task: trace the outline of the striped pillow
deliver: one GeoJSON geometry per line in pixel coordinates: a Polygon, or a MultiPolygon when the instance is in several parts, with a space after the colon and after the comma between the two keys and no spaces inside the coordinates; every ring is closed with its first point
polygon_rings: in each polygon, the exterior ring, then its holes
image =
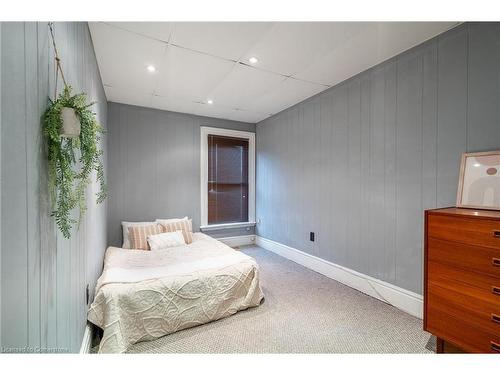
{"type": "Polygon", "coordinates": [[[129,227],[129,237],[130,245],[132,249],[146,250],[150,250],[150,248],[147,241],[147,237],[153,235],[159,234],[164,232],[163,227],[157,224],[151,224],[153,225],[141,226],[133,226],[129,227]]]}
{"type": "Polygon", "coordinates": [[[165,232],[174,232],[178,230],[182,230],[182,231],[186,244],[189,244],[193,242],[192,233],[192,219],[183,218],[185,219],[175,221],[158,219],[157,221],[163,228],[165,232]]]}
{"type": "Polygon", "coordinates": [[[156,223],[154,222],[126,222],[124,221],[120,224],[122,224],[122,228],[123,240],[122,248],[126,249],[130,249],[131,248],[129,238],[129,228],[132,226],[144,226],[153,225],[156,223]]]}

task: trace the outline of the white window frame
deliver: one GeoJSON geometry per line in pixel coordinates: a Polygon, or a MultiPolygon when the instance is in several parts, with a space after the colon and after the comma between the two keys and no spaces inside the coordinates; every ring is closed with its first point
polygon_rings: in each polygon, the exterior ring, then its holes
{"type": "Polygon", "coordinates": [[[201,224],[200,229],[203,230],[246,227],[251,226],[255,226],[255,133],[235,130],[202,126],[201,128],[200,147],[201,193],[201,224]],[[215,135],[247,139],[249,143],[248,160],[248,222],[216,224],[208,225],[208,135],[215,135]]]}

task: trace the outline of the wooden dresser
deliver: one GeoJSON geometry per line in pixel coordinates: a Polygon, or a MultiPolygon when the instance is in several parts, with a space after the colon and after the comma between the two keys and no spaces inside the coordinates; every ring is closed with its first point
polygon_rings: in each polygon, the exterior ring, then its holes
{"type": "Polygon", "coordinates": [[[500,212],[481,210],[453,208],[444,208],[425,211],[424,310],[424,329],[438,337],[437,351],[442,352],[448,345],[466,352],[481,353],[500,353],[500,212]]]}

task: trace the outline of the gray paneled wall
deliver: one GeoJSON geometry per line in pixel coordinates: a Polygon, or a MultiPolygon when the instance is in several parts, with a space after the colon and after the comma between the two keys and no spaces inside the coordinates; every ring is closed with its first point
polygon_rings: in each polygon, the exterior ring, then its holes
{"type": "MultiPolygon", "coordinates": [[[[41,117],[47,105],[49,96],[53,97],[55,84],[53,51],[46,23],[1,23],[1,79],[1,144],[0,148],[1,182],[1,217],[0,226],[1,254],[1,323],[0,346],[3,351],[36,351],[40,350],[79,351],[86,322],[85,288],[88,283],[92,292],[101,269],[106,243],[106,204],[96,206],[94,195],[99,190],[95,183],[90,186],[87,197],[88,209],[85,219],[70,240],[66,240],[56,229],[50,214],[50,203],[48,199],[46,152],[41,125],[41,117]]],[[[106,125],[107,105],[87,23],[57,23],[55,27],[56,39],[67,81],[73,86],[75,92],[86,91],[91,101],[97,101],[94,109],[101,124],[106,125]]]]}
{"type": "MultiPolygon", "coordinates": [[[[2,46],[2,22],[0,22],[0,178],[3,176],[2,173],[2,136],[3,132],[2,127],[2,88],[2,46]]],[[[2,268],[2,257],[1,253],[2,245],[2,211],[2,184],[0,179],[0,282],[2,280],[1,276],[2,268]]],[[[0,348],[2,343],[2,327],[3,317],[2,310],[3,312],[2,303],[3,300],[2,295],[2,288],[0,284],[0,348]]]]}
{"type": "Polygon", "coordinates": [[[500,23],[473,23],[462,25],[257,124],[257,218],[262,221],[257,227],[257,234],[415,292],[422,293],[422,267],[423,209],[455,205],[460,156],[464,152],[500,149],[500,23]],[[309,231],[316,232],[316,242],[309,242],[309,231]]]}
{"type": "MultiPolygon", "coordinates": [[[[121,221],[147,221],[159,218],[181,217],[188,216],[192,218],[194,230],[198,230],[200,222],[200,126],[207,126],[249,131],[255,131],[254,124],[198,116],[109,102],[108,109],[109,194],[108,207],[108,238],[110,245],[121,246],[122,236],[121,221]]],[[[243,234],[241,230],[210,232],[215,236],[231,236],[243,234]]],[[[254,234],[253,229],[249,232],[245,231],[243,233],[254,234]]]]}

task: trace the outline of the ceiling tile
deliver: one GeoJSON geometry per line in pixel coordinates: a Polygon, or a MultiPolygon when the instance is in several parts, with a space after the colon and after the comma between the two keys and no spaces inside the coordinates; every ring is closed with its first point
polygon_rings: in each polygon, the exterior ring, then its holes
{"type": "Polygon", "coordinates": [[[419,22],[401,22],[397,23],[372,23],[356,34],[340,43],[331,51],[322,58],[315,61],[304,70],[293,76],[301,79],[324,84],[335,85],[408,49],[434,36],[456,24],[451,22],[445,23],[426,23],[426,28],[419,22]]]}
{"type": "Polygon", "coordinates": [[[188,50],[169,45],[166,53],[158,71],[159,76],[158,85],[155,90],[156,94],[161,96],[179,100],[196,101],[203,101],[207,100],[207,96],[230,72],[235,65],[235,63],[188,50]]]}
{"type": "Polygon", "coordinates": [[[275,114],[328,88],[325,86],[301,81],[290,78],[282,82],[274,89],[259,97],[247,106],[249,110],[262,113],[275,114]]]}
{"type": "Polygon", "coordinates": [[[150,74],[145,67],[150,64],[158,66],[161,61],[166,49],[166,44],[119,29],[103,23],[90,23],[90,28],[100,72],[102,76],[103,83],[108,86],[119,87],[124,90],[132,90],[137,92],[152,93],[155,87],[158,78],[157,73],[150,74]]]}
{"type": "Polygon", "coordinates": [[[190,110],[192,110],[194,104],[198,104],[191,101],[174,99],[175,98],[168,98],[156,95],[152,95],[152,104],[154,108],[172,111],[177,112],[189,113],[190,110]]]}
{"type": "Polygon", "coordinates": [[[219,107],[197,104],[190,113],[192,113],[203,116],[219,118],[224,119],[247,122],[256,122],[258,118],[262,117],[262,114],[255,113],[248,111],[241,110],[237,110],[230,108],[223,108],[219,107]]]}
{"type": "Polygon", "coordinates": [[[152,107],[177,112],[187,113],[204,116],[254,123],[269,116],[265,113],[261,113],[244,110],[234,110],[236,109],[221,106],[204,104],[200,103],[172,99],[159,96],[153,96],[152,101],[152,107]]]}
{"type": "Polygon", "coordinates": [[[245,108],[246,104],[277,86],[281,82],[285,80],[283,76],[263,71],[250,67],[244,65],[238,64],[233,69],[224,79],[209,95],[216,103],[223,103],[225,107],[240,108],[245,108]]]}
{"type": "Polygon", "coordinates": [[[244,111],[240,111],[234,112],[234,120],[252,123],[257,123],[265,119],[270,116],[266,113],[261,113],[252,111],[242,110],[244,111]]]}
{"type": "Polygon", "coordinates": [[[317,22],[286,22],[284,23],[276,23],[261,41],[248,50],[244,57],[245,62],[250,56],[256,56],[259,60],[257,67],[286,75],[292,75],[304,69],[314,61],[329,52],[334,46],[357,33],[368,25],[367,23],[317,22]]]}
{"type": "Polygon", "coordinates": [[[456,25],[454,22],[389,23],[381,22],[346,22],[216,23],[163,23],[120,22],[116,23],[89,23],[98,63],[108,100],[175,111],[243,121],[258,122],[323,90],[355,75],[456,25]],[[255,66],[244,65],[252,55],[260,59],[255,66]],[[156,65],[157,70],[153,75],[145,67],[150,64],[156,65]],[[202,104],[209,98],[214,99],[214,105],[202,104]],[[229,60],[240,60],[242,65],[229,60]],[[291,76],[298,79],[286,78],[282,75],[291,76]]]}
{"type": "Polygon", "coordinates": [[[138,34],[162,41],[167,42],[169,41],[173,28],[174,24],[170,22],[106,22],[106,24],[122,29],[138,34]]]}
{"type": "Polygon", "coordinates": [[[263,22],[181,22],[175,24],[174,30],[171,42],[178,45],[228,59],[237,60],[272,28],[273,23],[263,22]]]}
{"type": "Polygon", "coordinates": [[[104,87],[106,95],[108,101],[113,102],[134,105],[147,107],[151,107],[153,103],[151,94],[138,93],[128,90],[123,90],[123,89],[106,86],[104,87]]]}
{"type": "Polygon", "coordinates": [[[305,80],[324,84],[333,85],[355,75],[376,64],[378,60],[376,38],[376,32],[361,33],[347,40],[322,58],[313,62],[308,68],[293,77],[305,80]]]}
{"type": "Polygon", "coordinates": [[[380,61],[385,60],[413,47],[457,25],[457,22],[379,22],[377,25],[377,53],[380,61]]]}

